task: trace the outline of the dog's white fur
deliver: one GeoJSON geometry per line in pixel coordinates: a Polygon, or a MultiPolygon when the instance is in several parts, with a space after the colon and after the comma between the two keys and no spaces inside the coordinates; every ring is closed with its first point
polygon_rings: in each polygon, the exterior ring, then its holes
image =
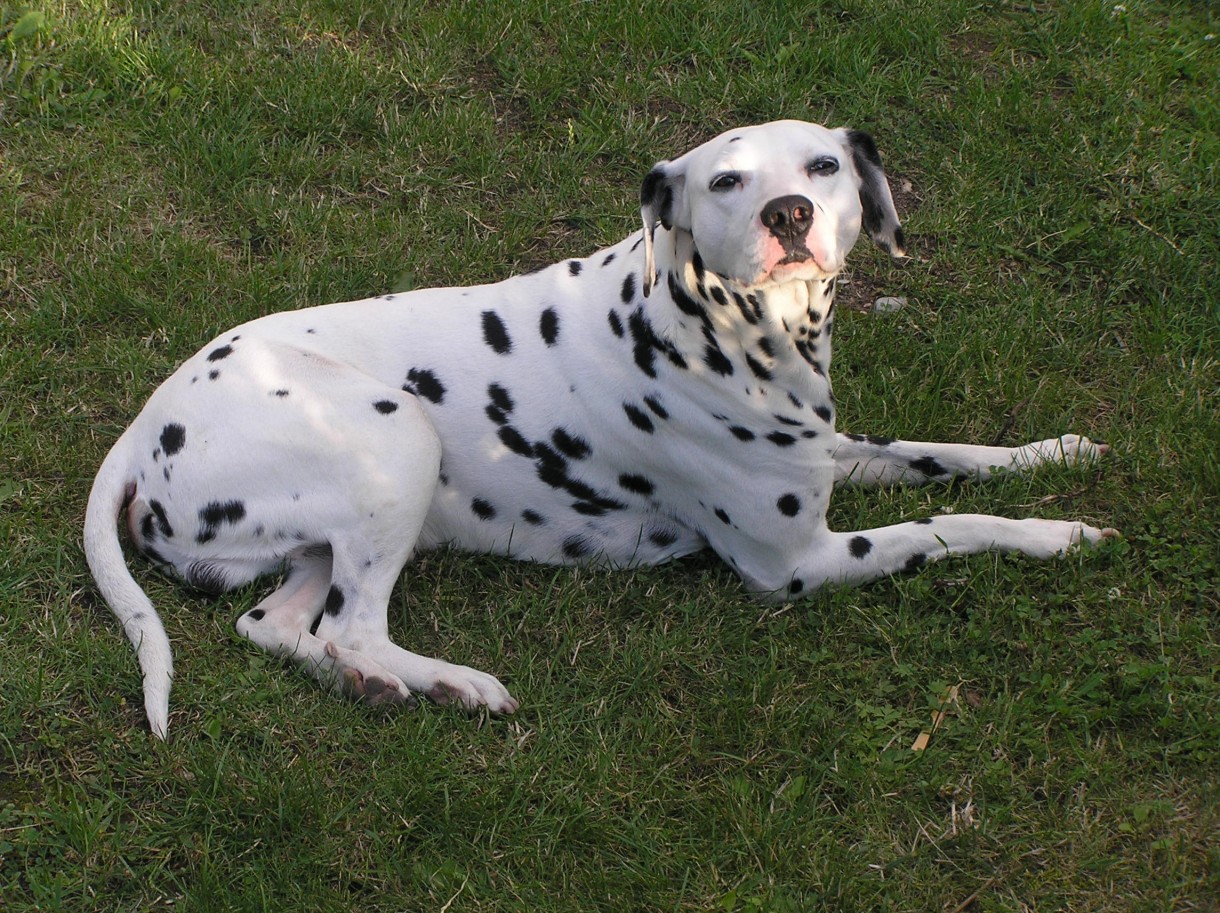
{"type": "Polygon", "coordinates": [[[284,584],[236,623],[239,632],[267,650],[302,661],[322,680],[364,701],[406,701],[412,691],[509,714],[518,703],[492,675],[404,651],[388,638],[386,601],[411,553],[444,544],[546,562],[657,563],[711,546],[755,594],[786,599],[832,582],[858,583],[949,555],[1001,548],[1044,558],[1115,533],[1077,522],[952,515],[860,532],[832,533],[824,520],[833,483],[925,482],[1097,457],[1107,449],[1074,434],[1013,448],[918,443],[836,434],[829,372],[834,280],[862,228],[894,255],[902,255],[900,223],[873,143],[865,134],[786,120],[729,132],[650,172],[641,191],[643,230],[609,249],[494,285],[426,290],[267,316],[223,333],[162,384],[104,461],[89,500],[83,541],[97,584],[138,651],[150,728],[165,737],[172,672],[169,642],[155,610],[126,567],[115,520],[123,510],[138,548],[194,584],[220,591],[284,569],[284,584]]]}

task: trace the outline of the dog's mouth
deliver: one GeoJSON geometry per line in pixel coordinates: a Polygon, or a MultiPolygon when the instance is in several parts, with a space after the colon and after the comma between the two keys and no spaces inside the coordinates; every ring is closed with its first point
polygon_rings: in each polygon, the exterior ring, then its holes
{"type": "Polygon", "coordinates": [[[796,279],[806,279],[819,278],[827,273],[825,268],[809,250],[792,250],[779,260],[774,263],[759,279],[765,282],[784,282],[796,279]]]}

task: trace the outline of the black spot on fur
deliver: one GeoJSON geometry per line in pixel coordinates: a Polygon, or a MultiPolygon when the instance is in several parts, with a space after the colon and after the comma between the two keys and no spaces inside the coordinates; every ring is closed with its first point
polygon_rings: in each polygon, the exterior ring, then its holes
{"type": "Polygon", "coordinates": [[[799,420],[776,413],[772,415],[776,420],[782,424],[792,427],[802,427],[803,423],[799,420]]]}
{"type": "Polygon", "coordinates": [[[796,443],[796,438],[792,435],[785,432],[775,431],[770,433],[766,436],[768,440],[777,446],[782,447],[786,447],[791,446],[796,443]]]}
{"type": "Polygon", "coordinates": [[[789,517],[795,517],[800,511],[802,506],[799,497],[793,493],[786,493],[777,500],[777,507],[782,514],[789,517]]]}
{"type": "Polygon", "coordinates": [[[612,309],[608,313],[608,320],[612,331],[617,338],[624,338],[624,330],[621,319],[616,311],[612,309]]]}
{"type": "Polygon", "coordinates": [[[925,566],[927,562],[927,556],[923,553],[915,553],[908,558],[904,565],[904,570],[908,572],[914,572],[925,566]]]}
{"type": "Polygon", "coordinates": [[[502,355],[509,354],[512,348],[512,343],[503,320],[493,311],[489,310],[482,313],[482,325],[484,342],[497,353],[502,355]]]}
{"type": "Polygon", "coordinates": [[[642,475],[636,474],[629,474],[623,473],[618,478],[618,484],[624,489],[633,493],[646,496],[653,494],[655,487],[651,481],[642,475]]]}
{"type": "Polygon", "coordinates": [[[228,580],[223,567],[214,563],[205,561],[192,562],[184,571],[183,576],[188,584],[206,593],[214,595],[219,594],[228,589],[228,580]]]}
{"type": "Polygon", "coordinates": [[[624,304],[629,304],[635,299],[636,290],[634,273],[628,273],[623,281],[620,292],[620,297],[624,304]]]}
{"type": "Polygon", "coordinates": [[[181,424],[170,423],[164,426],[160,436],[161,447],[167,457],[175,455],[183,448],[185,441],[185,428],[181,424]]]}
{"type": "Polygon", "coordinates": [[[788,585],[788,590],[789,594],[794,595],[798,594],[804,590],[804,584],[802,580],[798,578],[793,578],[788,585]]]}
{"type": "Polygon", "coordinates": [[[712,371],[723,376],[731,376],[734,372],[733,365],[716,344],[709,342],[705,347],[703,361],[712,371]]]}
{"type": "Polygon", "coordinates": [[[489,502],[481,498],[474,498],[471,503],[471,510],[476,516],[485,521],[493,519],[497,513],[495,507],[489,502]]]}
{"type": "Polygon", "coordinates": [[[534,453],[534,448],[516,429],[509,425],[505,425],[499,429],[498,436],[502,443],[511,451],[525,457],[532,457],[534,453]]]}
{"type": "Polygon", "coordinates": [[[325,601],[324,609],[326,614],[333,617],[340,613],[345,603],[345,595],[340,587],[332,584],[325,601]]]}
{"type": "Polygon", "coordinates": [[[583,438],[571,434],[563,428],[557,428],[552,433],[551,440],[559,450],[567,456],[576,459],[584,459],[592,453],[591,448],[583,438]]]}
{"type": "Polygon", "coordinates": [[[286,389],[279,389],[272,391],[272,395],[278,398],[284,398],[290,396],[290,391],[286,389]]]}
{"type": "Polygon", "coordinates": [[[494,406],[506,413],[511,413],[514,408],[514,403],[511,396],[506,388],[496,383],[493,383],[488,385],[487,392],[488,396],[494,406]]]}
{"type": "Polygon", "coordinates": [[[931,477],[946,475],[948,474],[947,470],[942,466],[931,456],[927,456],[912,460],[909,463],[910,468],[931,477]]]}
{"type": "Polygon", "coordinates": [[[750,441],[755,439],[755,434],[750,430],[741,426],[734,425],[729,427],[730,432],[738,439],[744,441],[750,441]]]}
{"type": "Polygon", "coordinates": [[[167,539],[173,538],[174,532],[172,527],[168,520],[167,514],[162,504],[157,499],[152,499],[149,505],[155,517],[157,528],[161,536],[167,539]]]}
{"type": "Polygon", "coordinates": [[[919,525],[929,525],[933,522],[933,518],[919,518],[913,522],[919,525]]]}
{"type": "Polygon", "coordinates": [[[601,264],[602,267],[605,267],[615,260],[617,254],[611,252],[604,258],[601,264]]]}
{"type": "Polygon", "coordinates": [[[527,509],[522,511],[521,515],[523,520],[531,525],[539,526],[545,524],[545,519],[538,513],[530,509],[527,509]]]}
{"type": "Polygon", "coordinates": [[[566,557],[574,559],[583,557],[589,554],[591,550],[590,546],[583,536],[576,535],[568,537],[563,541],[562,552],[566,557]]]}
{"type": "Polygon", "coordinates": [[[245,517],[246,510],[243,502],[235,500],[223,502],[212,501],[199,510],[198,515],[200,522],[200,526],[196,536],[196,541],[202,544],[214,539],[220,526],[227,524],[234,524],[245,517]]]}
{"type": "Polygon", "coordinates": [[[706,273],[706,269],[702,258],[698,250],[694,250],[691,262],[695,273],[697,283],[703,283],[706,273]]]}
{"type": "Polygon", "coordinates": [[[253,609],[247,613],[247,617],[253,621],[261,621],[265,616],[265,610],[261,609],[253,609]]]}
{"type": "Polygon", "coordinates": [[[654,432],[654,425],[647,415],[635,405],[626,402],[623,407],[625,413],[632,424],[641,430],[650,433],[654,432]]]}
{"type": "Polygon", "coordinates": [[[579,275],[582,271],[583,265],[579,260],[571,260],[568,265],[570,275],[574,277],[579,275]]]}
{"type": "Polygon", "coordinates": [[[213,362],[221,360],[232,354],[233,348],[229,345],[223,345],[211,351],[207,357],[208,362],[213,362]]]}
{"type": "Polygon", "coordinates": [[[701,304],[692,298],[680,285],[674,273],[670,272],[668,276],[668,287],[672,298],[674,302],[682,312],[690,316],[697,317],[705,324],[710,324],[710,320],[701,304]]]}
{"type": "Polygon", "coordinates": [[[217,370],[211,370],[208,374],[208,379],[215,381],[220,376],[220,372],[217,370]]]}
{"type": "Polygon", "coordinates": [[[648,534],[649,541],[660,548],[665,548],[677,541],[677,534],[669,530],[654,530],[648,534]]]}
{"type": "Polygon", "coordinates": [[[852,556],[858,559],[864,558],[872,549],[872,541],[863,536],[854,536],[849,543],[849,550],[852,556]]]}
{"type": "Polygon", "coordinates": [[[402,388],[405,390],[439,405],[443,402],[446,390],[433,371],[427,369],[411,368],[407,375],[407,384],[402,388]]]}
{"type": "Polygon", "coordinates": [[[753,374],[761,380],[768,381],[773,380],[773,373],[750,354],[746,352],[745,357],[747,365],[753,374]]]}
{"type": "Polygon", "coordinates": [[[644,397],[644,402],[653,413],[662,419],[669,419],[669,414],[667,411],[656,397],[651,395],[644,397]]]}
{"type": "Polygon", "coordinates": [[[744,296],[737,292],[733,292],[733,300],[744,319],[750,324],[757,324],[759,319],[747,302],[744,296]]]}
{"type": "Polygon", "coordinates": [[[714,514],[724,525],[731,525],[731,519],[727,512],[721,508],[717,508],[714,510],[714,514]]]}
{"type": "MultiPolygon", "coordinates": [[[[865,442],[871,445],[879,447],[885,447],[893,444],[895,439],[887,437],[869,435],[851,434],[847,434],[846,437],[851,440],[857,442],[865,442]]],[[[928,456],[927,460],[932,460],[928,456]]]]}
{"type": "Polygon", "coordinates": [[[539,325],[540,334],[547,346],[553,346],[557,342],[559,327],[559,320],[557,312],[552,308],[547,308],[541,313],[539,325]]]}
{"type": "Polygon", "coordinates": [[[818,417],[820,419],[828,424],[833,424],[834,418],[834,412],[829,406],[816,406],[813,411],[818,417]]]}
{"type": "Polygon", "coordinates": [[[633,342],[633,355],[636,363],[642,372],[651,378],[656,378],[655,359],[655,350],[661,346],[660,341],[655,335],[641,308],[637,308],[629,315],[628,322],[633,342]]]}
{"type": "Polygon", "coordinates": [[[377,412],[384,415],[392,414],[399,408],[399,404],[389,400],[381,400],[374,403],[373,405],[377,412]]]}

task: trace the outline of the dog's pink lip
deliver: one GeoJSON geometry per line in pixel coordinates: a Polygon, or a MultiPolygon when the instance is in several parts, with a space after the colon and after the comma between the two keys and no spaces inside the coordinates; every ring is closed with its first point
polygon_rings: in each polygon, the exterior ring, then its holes
{"type": "Polygon", "coordinates": [[[791,280],[795,277],[801,279],[810,279],[823,278],[830,275],[835,271],[829,270],[811,254],[806,255],[790,254],[759,275],[753,284],[778,283],[791,280]]]}

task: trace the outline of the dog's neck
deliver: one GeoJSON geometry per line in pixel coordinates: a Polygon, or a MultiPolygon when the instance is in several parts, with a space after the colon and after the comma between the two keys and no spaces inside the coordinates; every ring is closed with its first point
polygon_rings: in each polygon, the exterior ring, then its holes
{"type": "Polygon", "coordinates": [[[648,315],[659,335],[686,358],[702,362],[714,372],[726,376],[741,371],[745,377],[776,384],[802,400],[829,401],[830,333],[833,322],[835,277],[770,284],[755,288],[743,286],[707,270],[689,231],[658,231],[656,247],[657,287],[653,294],[670,299],[671,307],[648,307],[648,315]]]}

